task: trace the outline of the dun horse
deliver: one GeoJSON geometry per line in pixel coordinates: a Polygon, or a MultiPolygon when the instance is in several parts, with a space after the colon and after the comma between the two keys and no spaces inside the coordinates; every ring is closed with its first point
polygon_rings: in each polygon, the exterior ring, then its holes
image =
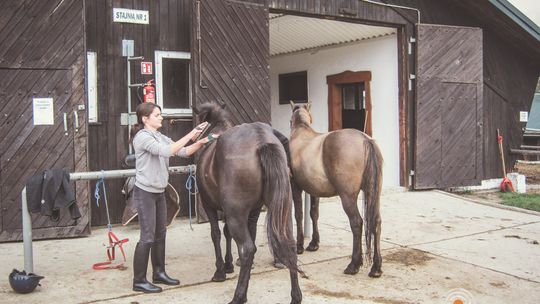
{"type": "Polygon", "coordinates": [[[269,245],[276,259],[290,269],[292,304],[301,303],[302,297],[299,286],[297,261],[292,230],[291,193],[286,154],[282,144],[274,135],[271,127],[262,123],[253,123],[233,126],[223,108],[217,104],[205,103],[195,110],[197,122],[209,121],[212,133],[220,134],[219,139],[209,144],[201,151],[197,164],[197,184],[201,195],[203,206],[209,218],[216,259],[216,269],[212,281],[225,281],[225,274],[233,271],[232,257],[230,252],[231,236],[237,244],[240,260],[240,273],[234,297],[230,303],[238,304],[247,302],[247,291],[254,255],[257,249],[254,243],[257,220],[263,203],[267,206],[267,232],[269,245]],[[220,244],[221,234],[218,223],[218,210],[223,210],[226,224],[223,231],[227,241],[227,251],[224,262],[220,244]]]}
{"type": "Polygon", "coordinates": [[[361,131],[350,129],[339,130],[327,133],[317,133],[311,127],[312,118],[309,111],[310,105],[304,106],[296,106],[292,103],[293,111],[291,122],[291,129],[290,146],[292,173],[297,184],[312,196],[321,197],[329,197],[339,195],[344,209],[348,217],[353,235],[353,245],[352,260],[344,271],[345,274],[356,274],[363,263],[362,250],[362,237],[363,221],[356,202],[361,189],[365,197],[364,204],[365,235],[368,260],[373,252],[373,264],[369,273],[369,277],[380,277],[382,273],[381,268],[380,242],[381,220],[379,209],[382,178],[382,156],[378,147],[370,137],[361,131]]]}

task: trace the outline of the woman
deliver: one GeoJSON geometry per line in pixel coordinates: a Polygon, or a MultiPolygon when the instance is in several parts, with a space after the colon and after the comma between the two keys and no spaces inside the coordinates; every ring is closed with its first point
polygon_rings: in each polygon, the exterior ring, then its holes
{"type": "Polygon", "coordinates": [[[165,271],[165,246],[167,213],[164,192],[168,182],[169,157],[173,156],[188,157],[194,153],[209,141],[219,136],[211,135],[195,142],[189,146],[185,146],[189,141],[195,139],[205,127],[207,123],[202,123],[178,141],[174,141],[157,131],[162,125],[161,107],[153,103],[144,103],[137,106],[136,112],[138,123],[131,129],[136,159],[136,178],[133,197],[137,209],[140,228],[140,239],[136,246],[134,257],[134,269],[133,290],[148,293],[161,292],[162,288],[147,281],[146,276],[149,256],[151,251],[151,259],[153,270],[152,282],[170,285],[180,285],[179,280],[169,277],[165,271]]]}

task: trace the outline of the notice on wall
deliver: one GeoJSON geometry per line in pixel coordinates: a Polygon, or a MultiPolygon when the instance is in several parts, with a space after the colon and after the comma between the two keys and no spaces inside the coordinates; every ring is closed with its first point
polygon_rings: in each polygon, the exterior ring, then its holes
{"type": "Polygon", "coordinates": [[[149,11],[118,8],[113,8],[113,22],[125,23],[144,24],[149,24],[149,11]]]}
{"type": "Polygon", "coordinates": [[[520,122],[528,122],[528,112],[526,111],[520,111],[520,116],[519,114],[520,120],[520,122]]]}
{"type": "Polygon", "coordinates": [[[53,98],[33,98],[33,119],[34,125],[54,125],[54,117],[53,98]]]}
{"type": "Polygon", "coordinates": [[[141,74],[144,75],[152,75],[152,62],[141,62],[141,74]]]}

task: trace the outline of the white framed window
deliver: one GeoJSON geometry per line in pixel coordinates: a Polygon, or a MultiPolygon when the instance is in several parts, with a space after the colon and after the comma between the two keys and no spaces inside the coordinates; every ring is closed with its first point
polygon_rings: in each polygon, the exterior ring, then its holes
{"type": "Polygon", "coordinates": [[[192,105],[190,87],[191,80],[190,73],[190,63],[191,55],[189,52],[167,51],[155,51],[155,62],[156,92],[156,103],[162,107],[162,113],[166,116],[191,116],[192,112],[191,105],[192,105]]]}

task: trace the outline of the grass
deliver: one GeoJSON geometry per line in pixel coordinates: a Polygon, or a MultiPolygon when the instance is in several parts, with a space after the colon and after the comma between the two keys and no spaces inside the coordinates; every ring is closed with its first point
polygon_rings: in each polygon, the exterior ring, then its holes
{"type": "Polygon", "coordinates": [[[506,205],[517,207],[525,209],[532,210],[540,212],[540,194],[527,194],[511,193],[500,193],[500,196],[503,201],[502,203],[506,205]]]}

